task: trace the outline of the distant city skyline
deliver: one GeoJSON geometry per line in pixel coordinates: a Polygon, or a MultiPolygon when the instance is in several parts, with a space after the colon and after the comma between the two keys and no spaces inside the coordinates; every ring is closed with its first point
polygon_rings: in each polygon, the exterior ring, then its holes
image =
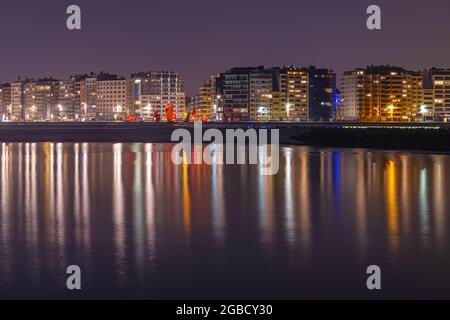
{"type": "Polygon", "coordinates": [[[42,0],[38,7],[30,5],[29,1],[18,0],[0,3],[0,28],[2,35],[2,58],[0,62],[0,82],[10,82],[20,75],[32,77],[51,76],[62,79],[77,73],[105,71],[125,76],[140,70],[173,70],[181,73],[186,82],[186,92],[191,97],[206,78],[234,66],[274,66],[285,65],[331,67],[338,74],[368,65],[398,65],[407,69],[419,71],[433,67],[450,68],[450,42],[445,41],[450,25],[447,15],[450,9],[450,2],[443,0],[435,0],[432,7],[426,0],[376,1],[382,10],[382,31],[369,31],[365,26],[367,6],[374,3],[364,0],[350,0],[343,4],[333,1],[293,1],[283,0],[273,3],[249,0],[244,2],[231,0],[224,3],[203,1],[188,2],[179,0],[126,2],[114,0],[89,1],[85,0],[70,1],[42,0]],[[78,4],[82,11],[82,31],[70,31],[65,27],[66,9],[69,4],[78,4]]]}
{"type": "Polygon", "coordinates": [[[337,86],[337,75],[333,70],[311,66],[302,68],[281,66],[267,68],[263,66],[251,67],[234,67],[223,71],[203,83],[198,94],[187,100],[184,78],[178,72],[149,70],[139,72],[127,77],[106,73],[79,74],[68,79],[57,79],[50,77],[20,78],[10,83],[0,84],[0,119],[5,122],[36,121],[151,121],[160,122],[163,118],[170,122],[189,121],[282,121],[300,122],[313,121],[412,122],[435,121],[450,122],[450,69],[432,69],[421,71],[413,71],[397,66],[372,66],[344,72],[341,76],[341,84],[337,86]]]}

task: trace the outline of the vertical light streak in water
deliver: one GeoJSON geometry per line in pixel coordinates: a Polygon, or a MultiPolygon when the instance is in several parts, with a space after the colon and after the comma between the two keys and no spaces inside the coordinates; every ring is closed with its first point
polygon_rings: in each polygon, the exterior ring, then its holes
{"type": "Polygon", "coordinates": [[[11,225],[10,218],[11,212],[10,191],[11,181],[10,176],[11,172],[10,165],[10,160],[9,147],[6,143],[2,143],[1,146],[1,201],[0,224],[0,245],[1,243],[0,252],[0,278],[2,281],[3,286],[2,290],[6,290],[13,280],[12,273],[12,253],[13,245],[11,237],[11,225]]]}
{"type": "MultiPolygon", "coordinates": [[[[27,214],[23,214],[24,210],[24,202],[26,202],[24,198],[24,181],[24,173],[23,166],[24,168],[23,153],[23,144],[18,142],[17,147],[18,145],[17,159],[14,163],[17,167],[14,173],[20,179],[12,179],[17,183],[17,187],[14,191],[14,198],[16,201],[16,206],[14,207],[15,227],[14,233],[19,236],[25,240],[25,244],[27,243],[27,236],[25,227],[26,215],[27,214]]],[[[24,248],[16,249],[20,250],[26,249],[26,244],[24,248]]]]}
{"type": "Polygon", "coordinates": [[[42,213],[39,217],[40,222],[43,227],[44,231],[40,236],[44,245],[43,252],[46,256],[53,248],[51,246],[54,240],[52,237],[52,223],[50,211],[51,210],[50,195],[50,143],[45,143],[41,145],[43,156],[43,174],[42,178],[43,182],[42,195],[40,198],[43,203],[43,209],[42,213]]]}
{"type": "Polygon", "coordinates": [[[441,246],[445,245],[446,239],[448,239],[446,235],[446,212],[445,203],[446,201],[444,172],[443,168],[444,164],[442,156],[436,156],[433,162],[433,178],[434,180],[433,191],[434,230],[437,243],[441,246]]]}
{"type": "Polygon", "coordinates": [[[35,286],[39,281],[39,275],[40,265],[38,248],[38,243],[39,239],[38,234],[38,210],[37,188],[36,155],[36,144],[27,143],[25,146],[25,178],[24,176],[25,184],[25,211],[26,219],[25,223],[27,242],[27,253],[29,261],[28,275],[35,286]]]}
{"type": "Polygon", "coordinates": [[[258,211],[258,225],[261,236],[261,242],[264,246],[264,255],[270,256],[273,252],[274,229],[274,205],[272,187],[271,177],[263,175],[264,169],[264,164],[267,160],[268,152],[268,147],[263,147],[258,152],[258,166],[255,177],[257,186],[256,199],[258,211]]]}
{"type": "Polygon", "coordinates": [[[366,196],[370,197],[374,196],[373,195],[374,190],[372,189],[374,182],[374,171],[376,167],[373,166],[374,161],[373,156],[371,152],[367,152],[366,158],[365,160],[366,176],[366,180],[367,186],[366,184],[367,191],[366,196]]]}
{"type": "Polygon", "coordinates": [[[410,234],[411,224],[411,202],[415,199],[412,199],[411,194],[411,185],[409,175],[410,177],[410,157],[405,155],[400,156],[401,170],[401,199],[402,225],[401,232],[407,236],[410,234]]]}
{"type": "Polygon", "coordinates": [[[366,226],[367,230],[366,235],[366,258],[368,255],[368,249],[370,244],[370,240],[372,235],[372,231],[370,227],[370,220],[371,216],[370,214],[372,206],[371,203],[377,201],[376,209],[377,211],[381,211],[379,205],[381,201],[379,199],[376,194],[377,169],[376,165],[377,161],[372,152],[367,152],[366,161],[366,184],[367,182],[366,188],[367,192],[366,193],[366,204],[365,202],[366,210],[366,226]]]}
{"type": "Polygon", "coordinates": [[[182,189],[183,209],[182,207],[183,215],[183,229],[186,241],[186,243],[190,248],[191,232],[191,203],[189,183],[189,166],[188,161],[187,154],[184,150],[183,153],[182,176],[182,189]]]}
{"type": "Polygon", "coordinates": [[[41,268],[41,261],[39,253],[39,245],[40,241],[39,232],[38,222],[39,220],[38,215],[39,211],[38,198],[38,184],[37,161],[37,155],[38,147],[36,143],[32,143],[31,146],[31,196],[30,200],[31,204],[31,238],[35,246],[34,254],[32,262],[36,271],[35,276],[36,276],[35,280],[41,282],[40,276],[39,276],[41,268]]]}
{"type": "Polygon", "coordinates": [[[310,190],[311,182],[309,178],[309,172],[310,168],[309,163],[310,150],[302,150],[300,154],[300,207],[300,235],[302,250],[304,251],[303,255],[303,259],[306,263],[310,264],[311,248],[311,215],[310,190]]]}
{"type": "Polygon", "coordinates": [[[31,196],[31,174],[30,163],[31,159],[30,152],[30,143],[25,143],[25,172],[23,178],[25,182],[25,194],[24,198],[25,198],[24,204],[25,222],[25,228],[26,230],[24,236],[28,244],[26,248],[27,250],[27,254],[30,255],[32,250],[33,243],[31,241],[31,230],[30,232],[31,224],[31,200],[30,202],[31,196]]]}
{"type": "MultiPolygon", "coordinates": [[[[170,152],[163,147],[164,152],[157,152],[157,157],[156,161],[159,165],[155,174],[156,180],[155,186],[164,186],[164,188],[157,188],[156,191],[158,193],[157,200],[160,197],[164,197],[169,193],[172,199],[177,199],[177,201],[163,201],[162,203],[156,200],[157,206],[169,211],[177,214],[173,216],[170,216],[170,219],[174,218],[176,219],[177,231],[180,224],[180,230],[183,231],[183,215],[182,217],[183,209],[182,194],[183,190],[182,185],[182,175],[183,173],[182,166],[165,165],[168,163],[172,164],[170,152]],[[167,181],[173,181],[173,183],[167,183],[167,181]]],[[[161,150],[161,146],[154,145],[160,150],[161,150]]]]}
{"type": "Polygon", "coordinates": [[[399,246],[398,229],[398,218],[397,187],[396,166],[394,161],[389,160],[387,167],[386,193],[387,207],[387,219],[389,243],[389,248],[392,253],[397,250],[399,246]]]}
{"type": "Polygon", "coordinates": [[[63,164],[63,143],[57,143],[56,146],[56,234],[57,242],[58,262],[61,267],[67,266],[66,260],[65,245],[65,214],[66,214],[64,206],[64,187],[63,164]]]}
{"type": "MultiPolygon", "coordinates": [[[[379,197],[378,196],[379,185],[380,179],[378,165],[379,162],[375,155],[374,159],[371,164],[371,176],[370,193],[371,197],[377,200],[377,202],[382,202],[379,200],[383,198],[379,197]]],[[[383,177],[381,177],[382,181],[383,177]]]]}
{"type": "Polygon", "coordinates": [[[145,147],[146,156],[145,173],[146,178],[145,179],[145,203],[146,225],[146,234],[147,246],[146,250],[149,264],[147,269],[154,270],[154,264],[156,253],[156,240],[155,217],[155,200],[154,196],[155,192],[153,184],[153,177],[152,173],[153,167],[152,158],[153,154],[152,150],[153,144],[146,144],[145,147]]]}
{"type": "Polygon", "coordinates": [[[319,174],[320,176],[319,181],[320,181],[317,199],[318,199],[317,208],[317,214],[324,217],[320,217],[320,220],[329,218],[325,214],[330,210],[329,208],[332,203],[330,205],[330,196],[332,196],[331,177],[330,162],[331,164],[330,157],[330,152],[320,151],[319,156],[319,174]]]}
{"type": "Polygon", "coordinates": [[[142,176],[142,144],[133,144],[131,147],[135,156],[133,166],[134,166],[133,189],[133,234],[135,249],[135,257],[136,277],[139,282],[141,282],[143,278],[145,251],[145,241],[144,239],[145,235],[144,230],[145,226],[144,222],[143,201],[143,194],[142,189],[143,185],[142,176]]]}
{"type": "MultiPolygon", "coordinates": [[[[55,160],[54,143],[50,143],[49,146],[50,153],[49,154],[49,198],[50,208],[51,206],[52,220],[53,218],[54,210],[56,206],[55,205],[55,196],[54,192],[55,182],[55,160]]],[[[54,227],[53,223],[51,227],[54,227]]]]}
{"type": "MultiPolygon", "coordinates": [[[[8,218],[8,214],[10,210],[9,187],[10,189],[9,178],[9,152],[7,143],[1,143],[1,164],[2,182],[0,186],[2,194],[1,200],[2,208],[2,217],[6,223],[8,218]]],[[[2,224],[2,227],[4,227],[8,224],[4,223],[6,224],[2,224]]]]}
{"type": "Polygon", "coordinates": [[[82,234],[83,233],[82,226],[81,207],[80,184],[80,144],[76,142],[73,146],[74,150],[74,206],[75,228],[76,226],[75,234],[77,247],[77,254],[81,254],[83,249],[83,245],[82,234]]]}
{"type": "Polygon", "coordinates": [[[322,151],[320,153],[320,193],[321,197],[325,196],[326,193],[325,188],[325,179],[326,173],[325,175],[326,170],[325,165],[326,162],[325,153],[326,152],[322,151]]]}
{"type": "Polygon", "coordinates": [[[212,171],[211,184],[212,188],[211,201],[212,213],[213,233],[215,238],[216,244],[222,251],[224,246],[225,226],[225,205],[224,182],[223,175],[224,165],[218,163],[218,157],[223,157],[223,153],[219,152],[216,144],[214,150],[215,155],[212,159],[212,171]]]}
{"type": "Polygon", "coordinates": [[[90,219],[90,194],[89,171],[89,143],[83,143],[81,147],[82,157],[82,183],[81,187],[82,191],[81,198],[81,224],[80,228],[82,235],[81,239],[83,244],[82,248],[84,256],[87,257],[86,261],[90,262],[91,246],[90,219]]]}
{"type": "Polygon", "coordinates": [[[419,190],[419,195],[420,217],[421,243],[421,247],[427,247],[430,245],[429,241],[430,225],[429,210],[428,193],[428,189],[427,182],[428,172],[426,168],[425,168],[420,171],[419,190]]]}
{"type": "Polygon", "coordinates": [[[36,143],[32,143],[31,146],[31,202],[31,211],[33,215],[33,220],[32,218],[33,226],[34,237],[38,242],[38,228],[37,224],[38,216],[38,195],[37,188],[38,190],[37,171],[37,152],[38,148],[36,143]]]}
{"type": "Polygon", "coordinates": [[[121,143],[113,144],[113,168],[114,172],[113,177],[113,205],[114,227],[115,257],[115,268],[118,278],[119,285],[124,287],[128,282],[128,278],[126,270],[126,237],[125,214],[124,210],[125,206],[124,201],[124,188],[122,174],[122,158],[123,146],[121,143]]]}
{"type": "MultiPolygon", "coordinates": [[[[355,198],[356,202],[356,221],[357,231],[356,229],[357,237],[357,244],[360,254],[360,256],[363,260],[367,255],[367,239],[368,235],[367,220],[367,207],[368,203],[366,186],[367,187],[368,183],[365,172],[366,164],[365,157],[365,153],[360,152],[355,154],[356,160],[356,181],[355,190],[356,194],[355,198]]],[[[370,161],[368,167],[370,170],[370,161]]]]}
{"type": "MultiPolygon", "coordinates": [[[[12,203],[11,222],[11,230],[12,232],[11,237],[13,240],[14,252],[20,252],[26,262],[26,254],[28,250],[28,237],[26,233],[26,221],[27,217],[24,213],[24,204],[26,200],[24,198],[24,169],[23,144],[18,142],[17,147],[17,152],[12,154],[12,170],[14,175],[10,187],[12,190],[12,195],[15,203],[12,203]]],[[[14,263],[12,271],[15,279],[20,273],[20,271],[24,270],[23,267],[14,263]]],[[[12,261],[16,262],[17,261],[14,257],[12,261]]],[[[28,278],[28,275],[23,278],[28,278]]]]}
{"type": "Polygon", "coordinates": [[[341,154],[338,152],[333,152],[332,154],[333,168],[333,187],[334,203],[334,207],[333,209],[336,214],[338,219],[340,218],[341,212],[341,202],[340,204],[341,198],[341,189],[340,191],[341,183],[341,166],[340,168],[341,160],[341,154]]]}
{"type": "MultiPolygon", "coordinates": [[[[294,253],[296,241],[296,236],[297,234],[293,198],[293,190],[295,186],[292,181],[293,172],[292,167],[292,156],[293,150],[290,148],[286,148],[284,153],[285,159],[284,185],[285,203],[285,231],[286,241],[290,255],[294,253]]],[[[301,195],[303,194],[303,190],[300,188],[301,195]]],[[[301,176],[300,181],[305,178],[301,176]]],[[[302,176],[303,172],[300,173],[302,176]]],[[[301,203],[303,206],[303,201],[301,203]]],[[[301,212],[303,209],[301,207],[301,212]]]]}
{"type": "Polygon", "coordinates": [[[60,267],[59,262],[57,258],[59,256],[58,247],[58,227],[56,222],[55,213],[56,204],[55,203],[55,153],[54,149],[55,147],[54,143],[48,143],[49,152],[48,163],[47,167],[48,177],[48,193],[47,208],[46,212],[49,222],[48,226],[52,229],[50,234],[51,236],[50,244],[50,248],[48,254],[50,254],[53,267],[56,271],[60,267]]]}

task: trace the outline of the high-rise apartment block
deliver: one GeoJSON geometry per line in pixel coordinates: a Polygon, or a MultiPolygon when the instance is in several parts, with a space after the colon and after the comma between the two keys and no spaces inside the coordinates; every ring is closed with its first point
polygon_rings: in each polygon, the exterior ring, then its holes
{"type": "MultiPolygon", "coordinates": [[[[223,110],[223,120],[228,121],[241,121],[258,120],[262,121],[271,120],[275,117],[280,118],[284,118],[289,117],[289,112],[286,114],[286,106],[289,107],[288,100],[295,100],[295,90],[290,88],[290,78],[296,77],[285,70],[277,69],[267,69],[262,66],[256,67],[234,68],[220,74],[216,82],[217,87],[215,91],[218,98],[215,104],[217,108],[220,103],[223,110]]],[[[296,110],[292,110],[292,115],[296,114],[296,110]]]]}
{"type": "Polygon", "coordinates": [[[9,118],[9,114],[11,113],[11,85],[9,84],[0,84],[0,121],[4,121],[9,118]]]}
{"type": "Polygon", "coordinates": [[[25,85],[32,80],[25,78],[20,77],[11,83],[11,111],[9,120],[17,122],[18,121],[25,121],[25,85]]]}
{"type": "MultiPolygon", "coordinates": [[[[432,68],[424,73],[424,82],[426,83],[425,88],[424,105],[430,109],[433,115],[433,119],[436,121],[450,122],[450,69],[442,69],[432,68]]],[[[424,110],[426,112],[428,111],[424,110]]]]}
{"type": "Polygon", "coordinates": [[[282,68],[275,68],[271,69],[274,74],[274,84],[271,120],[280,121],[308,121],[308,75],[304,70],[293,67],[284,67],[282,68]]]}
{"type": "Polygon", "coordinates": [[[132,74],[128,86],[128,104],[131,112],[145,120],[153,119],[155,112],[159,112],[164,120],[165,118],[165,112],[168,105],[172,106],[177,119],[181,119],[186,108],[186,96],[184,88],[184,81],[180,74],[175,72],[161,71],[149,71],[132,74]]]}
{"type": "MultiPolygon", "coordinates": [[[[216,82],[216,97],[222,97],[224,120],[233,121],[327,121],[334,118],[336,85],[335,74],[330,70],[326,69],[286,67],[278,67],[267,69],[262,66],[257,67],[233,68],[221,74],[216,82]]],[[[219,107],[219,103],[213,101],[213,106],[219,107]]]]}
{"type": "Polygon", "coordinates": [[[272,93],[274,90],[274,84],[273,73],[269,70],[261,69],[260,71],[259,69],[249,73],[249,120],[263,121],[267,121],[271,119],[272,115],[272,100],[273,98],[272,93]]]}
{"type": "Polygon", "coordinates": [[[211,119],[212,112],[213,106],[213,93],[211,81],[205,81],[199,89],[198,91],[198,95],[194,97],[194,101],[193,105],[195,109],[195,111],[199,117],[204,117],[207,119],[211,119]]]}
{"type": "Polygon", "coordinates": [[[79,97],[78,92],[76,89],[76,84],[74,80],[71,79],[67,80],[61,80],[56,83],[57,104],[55,114],[58,120],[63,121],[73,121],[79,119],[79,99],[76,97],[79,97]]]}
{"type": "Polygon", "coordinates": [[[234,68],[220,74],[220,79],[217,83],[219,86],[217,91],[219,96],[223,97],[223,116],[225,121],[246,121],[250,120],[250,74],[254,72],[260,73],[264,71],[264,67],[259,67],[255,68],[234,68]]]}
{"type": "Polygon", "coordinates": [[[126,120],[128,112],[127,107],[127,82],[125,78],[114,75],[102,73],[97,76],[96,85],[96,116],[97,120],[105,121],[118,120],[126,120]]]}
{"type": "Polygon", "coordinates": [[[402,68],[387,66],[372,66],[365,69],[357,69],[353,71],[345,72],[341,79],[340,87],[341,97],[341,104],[338,113],[338,120],[367,121],[415,121],[421,109],[424,97],[422,75],[418,72],[408,71],[402,68]]]}
{"type": "Polygon", "coordinates": [[[57,116],[58,94],[57,90],[59,81],[51,78],[45,78],[41,79],[28,81],[24,86],[24,117],[25,121],[38,121],[57,120],[57,116]]]}
{"type": "Polygon", "coordinates": [[[329,121],[335,119],[336,115],[336,74],[331,70],[323,68],[317,68],[313,66],[303,69],[308,75],[308,85],[309,89],[308,94],[308,121],[329,121]]]}

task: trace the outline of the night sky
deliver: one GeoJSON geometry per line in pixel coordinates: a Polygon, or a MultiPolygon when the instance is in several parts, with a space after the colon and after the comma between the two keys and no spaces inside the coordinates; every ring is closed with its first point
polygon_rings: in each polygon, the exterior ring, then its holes
{"type": "Polygon", "coordinates": [[[42,0],[38,1],[0,0],[0,82],[12,81],[17,75],[66,77],[72,74],[103,70],[126,76],[133,72],[148,70],[171,70],[181,72],[185,78],[189,95],[193,94],[204,78],[233,66],[246,66],[263,64],[269,66],[294,64],[299,66],[314,65],[334,68],[337,73],[370,64],[394,64],[417,70],[433,66],[450,68],[450,0],[344,0],[279,0],[275,1],[255,0],[127,0],[42,0]],[[366,9],[371,3],[382,6],[382,31],[369,31],[366,27],[366,9]],[[82,31],[69,31],[66,27],[66,7],[71,4],[78,4],[82,10],[82,31]]]}

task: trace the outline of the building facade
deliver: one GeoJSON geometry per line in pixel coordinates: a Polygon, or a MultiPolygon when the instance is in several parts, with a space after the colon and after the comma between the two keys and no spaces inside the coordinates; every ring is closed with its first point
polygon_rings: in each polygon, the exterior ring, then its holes
{"type": "Polygon", "coordinates": [[[267,121],[275,119],[281,120],[296,119],[301,119],[300,112],[306,112],[306,104],[300,108],[302,96],[297,89],[301,81],[299,71],[286,68],[277,68],[267,69],[262,66],[257,67],[233,68],[221,74],[216,80],[215,99],[213,103],[213,108],[219,115],[215,118],[227,121],[267,121]],[[219,116],[221,110],[224,116],[219,116]]]}
{"type": "Polygon", "coordinates": [[[213,104],[212,105],[213,97],[213,93],[211,81],[205,81],[199,89],[197,96],[193,97],[193,106],[194,110],[199,117],[204,117],[208,120],[212,118],[212,114],[213,104]]]}
{"type": "Polygon", "coordinates": [[[372,66],[365,69],[357,69],[353,71],[345,72],[341,79],[340,89],[341,97],[341,103],[337,117],[339,120],[362,121],[379,121],[383,122],[404,121],[416,121],[422,106],[424,97],[422,75],[418,72],[408,71],[402,68],[389,66],[372,66]]]}
{"type": "Polygon", "coordinates": [[[225,117],[224,115],[223,96],[222,87],[223,89],[223,79],[220,75],[216,75],[211,77],[212,103],[211,116],[211,120],[220,122],[224,121],[225,117]]]}
{"type": "Polygon", "coordinates": [[[25,120],[25,85],[33,80],[19,77],[11,83],[11,108],[10,121],[16,122],[25,120]]]}
{"type": "Polygon", "coordinates": [[[352,121],[377,121],[379,118],[379,108],[380,104],[379,89],[379,80],[377,76],[370,74],[365,69],[355,69],[357,70],[345,72],[342,76],[340,85],[341,103],[339,108],[337,117],[339,120],[352,121]]]}
{"type": "Polygon", "coordinates": [[[308,121],[308,96],[309,92],[308,81],[308,76],[307,72],[301,69],[293,67],[284,67],[282,68],[276,68],[272,69],[275,75],[275,80],[272,107],[272,115],[271,120],[278,121],[308,121]]]}
{"type": "Polygon", "coordinates": [[[78,120],[79,116],[79,108],[77,108],[77,104],[79,100],[77,97],[79,94],[76,89],[75,81],[71,79],[69,80],[64,80],[60,81],[56,84],[57,88],[57,107],[55,113],[58,120],[63,121],[73,121],[78,120]]]}
{"type": "Polygon", "coordinates": [[[159,112],[162,120],[166,119],[165,114],[166,108],[169,104],[173,106],[173,110],[178,120],[182,119],[184,113],[186,109],[186,96],[184,86],[184,81],[179,73],[168,71],[149,71],[132,74],[128,83],[128,105],[131,113],[142,118],[144,120],[152,120],[154,116],[155,112],[159,112]]]}
{"type": "Polygon", "coordinates": [[[77,76],[75,81],[77,90],[79,86],[80,98],[80,119],[83,121],[91,121],[96,120],[97,112],[97,76],[92,73],[88,75],[77,76]]]}
{"type": "Polygon", "coordinates": [[[45,78],[27,82],[24,86],[24,121],[54,121],[59,120],[58,117],[59,111],[57,107],[58,105],[58,87],[59,81],[51,78],[45,78]]]}
{"type": "Polygon", "coordinates": [[[7,83],[8,84],[0,84],[0,121],[5,121],[9,119],[12,110],[11,101],[11,85],[7,83]]]}
{"type": "Polygon", "coordinates": [[[323,68],[318,68],[311,66],[304,69],[308,75],[308,85],[309,89],[308,96],[308,121],[333,121],[336,117],[336,74],[331,70],[323,68]]]}
{"type": "Polygon", "coordinates": [[[305,68],[289,67],[276,67],[267,69],[262,66],[257,67],[234,68],[220,74],[217,80],[213,95],[213,109],[223,107],[223,120],[232,121],[329,121],[335,118],[336,102],[336,76],[331,70],[312,67],[305,68]]]}
{"type": "Polygon", "coordinates": [[[255,71],[249,74],[249,120],[256,121],[267,121],[271,120],[272,116],[272,104],[274,87],[274,83],[273,72],[270,70],[262,70],[260,71],[255,71]]]}
{"type": "Polygon", "coordinates": [[[432,68],[424,73],[424,80],[427,84],[425,91],[426,95],[424,98],[424,105],[428,107],[431,103],[430,99],[434,99],[431,109],[434,121],[450,122],[450,69],[442,69],[432,68]]]}
{"type": "Polygon", "coordinates": [[[262,67],[258,67],[256,68],[233,68],[225,72],[220,74],[220,81],[216,81],[218,86],[217,91],[217,95],[223,99],[223,120],[228,121],[246,121],[250,120],[250,74],[253,72],[261,72],[265,69],[262,67]]]}
{"type": "Polygon", "coordinates": [[[96,83],[96,119],[100,121],[116,121],[120,120],[123,121],[127,119],[128,112],[127,105],[127,81],[125,78],[115,75],[101,73],[97,76],[96,83]]]}

